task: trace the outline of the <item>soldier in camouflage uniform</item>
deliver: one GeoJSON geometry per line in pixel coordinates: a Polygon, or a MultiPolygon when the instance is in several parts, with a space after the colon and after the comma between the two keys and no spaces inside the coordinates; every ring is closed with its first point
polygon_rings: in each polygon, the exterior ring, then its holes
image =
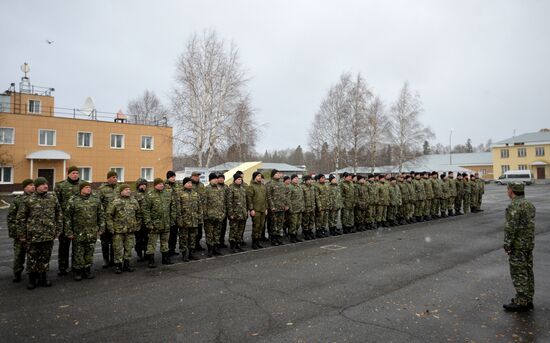
{"type": "Polygon", "coordinates": [[[399,208],[398,216],[399,220],[399,225],[404,225],[408,223],[408,207],[410,200],[409,186],[405,182],[404,175],[400,174],[397,178],[398,182],[398,186],[401,194],[402,205],[399,208]]]}
{"type": "Polygon", "coordinates": [[[215,255],[222,255],[218,249],[218,245],[220,237],[220,233],[221,223],[226,216],[226,207],[225,194],[224,190],[218,187],[218,179],[216,174],[212,173],[209,176],[209,185],[205,188],[203,208],[204,228],[205,230],[206,242],[208,250],[207,256],[211,257],[215,255]]]}
{"type": "Polygon", "coordinates": [[[305,240],[311,240],[316,238],[313,232],[315,225],[315,196],[316,192],[312,177],[309,175],[303,176],[303,182],[302,187],[304,194],[304,210],[302,214],[302,232],[305,240]]]}
{"type": "Polygon", "coordinates": [[[326,231],[328,226],[328,212],[330,204],[330,191],[326,182],[326,177],[322,174],[316,175],[317,182],[315,185],[315,202],[316,206],[315,221],[315,236],[318,238],[328,237],[328,232],[326,231]]]}
{"type": "MultiPolygon", "coordinates": [[[[109,171],[107,174],[107,182],[101,185],[97,190],[97,194],[102,204],[104,211],[108,208],[109,204],[118,196],[116,188],[117,187],[118,177],[117,173],[114,171],[109,171]]],[[[112,234],[109,230],[105,230],[105,232],[100,236],[103,259],[104,263],[102,268],[106,268],[114,265],[114,252],[112,242],[112,234]]]]}
{"type": "Polygon", "coordinates": [[[17,234],[17,213],[23,202],[34,193],[35,189],[34,184],[32,179],[26,179],[22,181],[23,194],[15,196],[10,206],[7,221],[9,238],[13,239],[13,250],[14,254],[13,261],[13,271],[14,275],[13,282],[20,282],[22,273],[24,269],[26,250],[24,242],[20,240],[17,234]]]}
{"type": "Polygon", "coordinates": [[[162,256],[161,263],[167,265],[172,264],[171,257],[169,250],[169,239],[171,227],[178,224],[178,218],[179,198],[180,192],[171,192],[166,190],[162,179],[156,178],[153,183],[153,189],[148,192],[144,199],[142,213],[144,223],[148,229],[147,260],[148,258],[150,268],[155,268],[155,261],[154,257],[156,249],[157,241],[160,241],[160,251],[162,256]]]}
{"type": "Polygon", "coordinates": [[[302,240],[298,238],[298,231],[301,225],[302,221],[302,214],[304,210],[305,205],[304,200],[304,192],[302,188],[299,184],[299,178],[297,174],[293,174],[291,177],[291,184],[289,187],[290,192],[289,195],[289,211],[290,215],[289,238],[291,243],[301,242],[302,240]]]}
{"type": "Polygon", "coordinates": [[[239,251],[243,251],[241,245],[248,215],[246,190],[243,185],[242,187],[243,179],[241,175],[237,173],[233,175],[233,183],[229,186],[225,192],[227,211],[227,216],[229,219],[230,230],[229,237],[230,249],[232,253],[239,251]]]}
{"type": "Polygon", "coordinates": [[[478,195],[477,202],[475,205],[477,213],[478,212],[482,212],[483,210],[481,209],[482,199],[483,196],[485,191],[485,184],[484,180],[480,178],[478,173],[476,172],[475,174],[478,191],[478,195]]]}
{"type": "Polygon", "coordinates": [[[422,181],[425,189],[426,198],[424,206],[424,214],[423,212],[424,220],[427,221],[432,220],[431,213],[432,204],[434,199],[434,193],[433,189],[432,184],[429,179],[430,174],[428,172],[424,172],[422,181]]]}
{"type": "Polygon", "coordinates": [[[376,221],[376,215],[379,201],[378,188],[378,184],[375,180],[374,174],[368,174],[368,182],[365,183],[365,188],[366,186],[368,194],[367,213],[366,218],[367,228],[371,230],[378,228],[378,224],[376,221]]]}
{"type": "Polygon", "coordinates": [[[355,197],[355,189],[354,185],[352,181],[353,175],[346,172],[342,174],[343,180],[340,184],[340,192],[342,200],[341,220],[342,228],[344,233],[348,233],[355,225],[354,219],[355,197]]]}
{"type": "Polygon", "coordinates": [[[65,228],[65,232],[68,239],[72,240],[74,253],[73,260],[74,281],[79,281],[84,278],[93,279],[92,268],[95,245],[99,234],[105,232],[105,218],[103,209],[100,200],[96,197],[92,195],[92,189],[90,184],[84,181],[79,184],[80,194],[72,197],[64,211],[65,228]]]}
{"type": "Polygon", "coordinates": [[[54,240],[63,228],[63,221],[62,210],[56,196],[48,192],[48,184],[46,178],[40,177],[34,180],[35,192],[24,200],[19,208],[16,216],[17,234],[20,241],[26,244],[27,252],[27,270],[29,274],[29,280],[28,289],[34,289],[37,285],[45,287],[51,286],[51,282],[47,281],[47,273],[52,252],[54,240]]]}
{"type": "Polygon", "coordinates": [[[449,216],[453,216],[455,215],[454,210],[455,202],[457,194],[457,183],[455,178],[454,180],[454,173],[451,171],[449,171],[447,180],[449,192],[448,197],[447,207],[448,213],[449,216]]]}
{"type": "MultiPolygon", "coordinates": [[[[135,242],[135,250],[137,254],[139,263],[145,261],[148,239],[148,230],[145,225],[143,220],[141,220],[140,230],[135,233],[136,244],[135,242]]],[[[137,200],[139,204],[141,209],[143,209],[143,201],[145,197],[147,191],[147,187],[148,181],[140,177],[136,182],[136,190],[133,194],[133,197],[137,200]]]]}
{"type": "Polygon", "coordinates": [[[413,182],[415,190],[415,199],[414,209],[415,207],[414,213],[417,222],[424,222],[424,208],[426,205],[426,193],[423,181],[421,177],[421,173],[415,173],[415,179],[413,182]]]}
{"type": "MultiPolygon", "coordinates": [[[[229,220],[227,216],[222,220],[220,227],[220,239],[218,245],[217,243],[218,248],[227,248],[227,245],[225,243],[225,238],[227,231],[228,222],[229,220]]],[[[225,175],[223,174],[218,174],[218,187],[222,189],[224,192],[224,196],[226,199],[227,203],[227,199],[229,190],[229,186],[225,186],[225,175]]],[[[226,203],[226,209],[228,204],[226,203]]]]}
{"type": "MultiPolygon", "coordinates": [[[[288,236],[288,231],[290,224],[290,215],[289,210],[285,210],[285,216],[284,220],[283,229],[284,236],[288,236]]],[[[284,186],[285,186],[287,199],[289,199],[290,195],[290,190],[291,180],[290,176],[285,175],[283,178],[283,182],[284,186]]]]}
{"type": "Polygon", "coordinates": [[[443,219],[444,218],[448,217],[447,211],[449,194],[450,192],[449,187],[448,176],[444,173],[440,175],[441,183],[441,191],[442,195],[441,200],[440,215],[443,219]]]}
{"type": "Polygon", "coordinates": [[[266,188],[268,207],[270,211],[270,215],[272,220],[272,226],[270,234],[271,244],[275,246],[284,244],[281,239],[283,234],[284,216],[289,207],[288,204],[287,190],[281,179],[283,174],[275,169],[273,169],[271,173],[271,181],[266,184],[266,188]]]}
{"type": "Polygon", "coordinates": [[[411,174],[407,174],[405,178],[406,184],[408,188],[409,194],[409,201],[407,205],[407,215],[406,219],[408,223],[414,223],[416,222],[416,218],[414,213],[415,209],[416,197],[415,187],[413,182],[414,178],[414,174],[412,171],[411,174]]]}
{"type": "MultiPolygon", "coordinates": [[[[130,261],[135,244],[135,233],[140,229],[142,216],[147,210],[147,196],[144,201],[144,210],[143,213],[138,202],[131,194],[130,186],[127,184],[121,184],[118,190],[118,196],[114,200],[110,202],[106,210],[105,219],[106,228],[112,234],[112,243],[114,251],[114,257],[115,273],[120,275],[123,271],[132,272],[135,270],[130,266],[130,261]]],[[[159,179],[162,185],[162,179],[159,179]]]]}
{"type": "Polygon", "coordinates": [[[386,175],[379,175],[378,196],[378,203],[376,220],[379,226],[388,227],[387,216],[387,210],[390,203],[390,191],[388,183],[386,181],[386,175]]]}
{"type": "Polygon", "coordinates": [[[433,196],[430,213],[429,215],[434,219],[440,218],[441,203],[442,195],[441,181],[436,171],[433,171],[430,176],[428,180],[431,184],[433,192],[433,196]]]}
{"type": "Polygon", "coordinates": [[[454,203],[454,214],[457,215],[462,215],[465,213],[461,212],[462,204],[464,196],[464,187],[463,176],[461,173],[457,173],[457,179],[455,183],[456,187],[456,195],[454,203]]]}
{"type": "Polygon", "coordinates": [[[328,220],[328,224],[330,235],[334,236],[342,234],[341,230],[337,227],[340,212],[343,206],[342,196],[340,192],[340,188],[336,176],[331,174],[329,177],[329,186],[328,184],[329,192],[329,200],[328,220]]]}
{"type": "MultiPolygon", "coordinates": [[[[164,190],[172,194],[174,205],[176,209],[180,207],[178,203],[179,199],[179,195],[182,190],[181,185],[176,182],[176,175],[174,171],[168,171],[166,175],[166,179],[164,182],[164,190]]],[[[175,256],[179,254],[176,250],[177,240],[178,242],[179,229],[175,221],[170,228],[168,243],[169,253],[170,256],[175,256]]]]}
{"type": "MultiPolygon", "coordinates": [[[[63,211],[65,211],[70,199],[80,193],[79,186],[81,182],[79,178],[79,172],[77,166],[70,166],[67,172],[68,178],[56,184],[55,190],[55,194],[57,197],[63,211]]],[[[59,244],[58,249],[58,267],[59,271],[57,275],[62,276],[67,275],[67,270],[70,266],[69,259],[69,254],[73,260],[74,256],[74,245],[71,251],[71,240],[67,238],[67,234],[64,232],[71,229],[64,227],[63,231],[59,235],[58,240],[59,244]]]]}
{"type": "MultiPolygon", "coordinates": [[[[200,177],[201,173],[197,171],[193,171],[191,177],[193,185],[193,189],[201,196],[201,202],[204,207],[204,202],[205,186],[200,181],[200,177]]],[[[203,236],[204,223],[204,219],[202,217],[199,224],[199,226],[197,229],[197,234],[195,240],[195,251],[204,251],[204,249],[201,245],[200,242],[203,236]]]]}
{"type": "Polygon", "coordinates": [[[390,200],[390,204],[388,207],[388,212],[387,216],[388,218],[389,226],[395,226],[399,225],[399,210],[402,205],[402,196],[400,188],[397,184],[397,180],[395,177],[391,177],[390,180],[389,190],[390,200]]]}
{"type": "Polygon", "coordinates": [[[471,207],[471,201],[470,203],[471,197],[472,187],[467,174],[463,172],[463,206],[462,204],[464,214],[470,213],[471,207]]]}
{"type": "Polygon", "coordinates": [[[201,198],[198,192],[193,189],[193,183],[191,178],[187,177],[183,179],[183,189],[179,196],[180,197],[179,202],[180,210],[176,217],[180,231],[179,247],[182,254],[182,258],[184,262],[195,259],[194,252],[196,234],[200,222],[202,221],[203,213],[201,198]]]}
{"type": "Polygon", "coordinates": [[[359,174],[357,177],[357,182],[354,186],[355,190],[355,196],[354,223],[356,224],[343,233],[353,233],[357,231],[364,231],[366,228],[366,221],[368,206],[369,195],[368,192],[368,187],[365,186],[365,178],[359,174]]]}
{"type": "Polygon", "coordinates": [[[480,212],[477,208],[481,191],[481,186],[477,179],[475,175],[471,175],[471,181],[470,179],[471,187],[471,201],[470,199],[471,211],[472,213],[476,213],[480,212]]]}
{"type": "Polygon", "coordinates": [[[506,210],[504,249],[509,256],[510,273],[516,292],[516,296],[512,300],[510,304],[503,305],[504,309],[511,312],[524,312],[534,308],[533,303],[534,290],[533,255],[535,232],[535,214],[536,210],[532,203],[525,199],[524,194],[524,184],[515,182],[508,185],[508,196],[512,199],[511,203],[506,210]]]}
{"type": "Polygon", "coordinates": [[[256,170],[252,175],[251,185],[246,188],[248,210],[252,219],[252,249],[259,249],[263,248],[260,241],[262,237],[262,232],[264,228],[267,211],[267,200],[266,187],[262,182],[262,174],[256,170]]]}

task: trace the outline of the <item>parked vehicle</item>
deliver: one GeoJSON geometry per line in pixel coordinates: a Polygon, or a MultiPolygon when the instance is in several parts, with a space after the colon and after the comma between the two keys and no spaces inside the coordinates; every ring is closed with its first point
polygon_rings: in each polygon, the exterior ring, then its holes
{"type": "Polygon", "coordinates": [[[503,174],[497,179],[495,180],[496,184],[505,185],[511,182],[522,182],[530,186],[534,181],[533,175],[530,170],[509,170],[503,174]]]}

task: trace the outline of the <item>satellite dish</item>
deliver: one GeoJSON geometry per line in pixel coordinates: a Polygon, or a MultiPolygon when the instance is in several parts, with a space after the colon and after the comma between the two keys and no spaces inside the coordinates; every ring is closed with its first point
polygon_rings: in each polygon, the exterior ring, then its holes
{"type": "Polygon", "coordinates": [[[94,117],[96,110],[94,101],[92,97],[87,97],[84,102],[84,104],[83,106],[79,111],[88,116],[90,116],[94,117]]]}
{"type": "Polygon", "coordinates": [[[28,74],[30,70],[30,66],[29,65],[26,61],[24,64],[22,64],[20,68],[23,73],[25,74],[25,78],[27,78],[27,74],[28,74]]]}

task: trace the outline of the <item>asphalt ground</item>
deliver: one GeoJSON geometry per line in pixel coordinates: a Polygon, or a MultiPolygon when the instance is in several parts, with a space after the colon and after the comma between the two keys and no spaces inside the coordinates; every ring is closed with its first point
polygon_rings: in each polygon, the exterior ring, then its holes
{"type": "Polygon", "coordinates": [[[527,196],[537,207],[535,262],[536,291],[533,311],[521,314],[505,313],[501,306],[514,296],[506,255],[502,249],[504,212],[508,202],[505,186],[487,186],[483,206],[484,212],[423,223],[333,237],[213,258],[151,269],[135,261],[136,272],[116,275],[110,270],[101,270],[100,256],[96,256],[96,279],[76,282],[70,277],[58,278],[54,260],[49,274],[55,286],[28,291],[24,284],[11,283],[11,244],[5,229],[5,211],[0,212],[0,336],[3,342],[87,341],[92,342],[434,342],[550,342],[550,185],[527,186],[527,196]]]}

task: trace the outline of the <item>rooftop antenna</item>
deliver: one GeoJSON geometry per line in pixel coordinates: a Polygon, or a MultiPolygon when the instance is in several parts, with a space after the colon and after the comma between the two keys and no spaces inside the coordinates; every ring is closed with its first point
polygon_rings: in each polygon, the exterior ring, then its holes
{"type": "Polygon", "coordinates": [[[28,73],[30,72],[30,67],[29,65],[26,61],[25,63],[21,65],[20,69],[24,74],[25,75],[21,78],[20,87],[20,91],[23,92],[30,93],[31,90],[30,81],[28,77],[28,73]]]}
{"type": "Polygon", "coordinates": [[[97,112],[95,106],[95,104],[93,98],[89,96],[89,97],[86,98],[83,106],[79,111],[88,116],[92,119],[97,119],[97,112]]]}

